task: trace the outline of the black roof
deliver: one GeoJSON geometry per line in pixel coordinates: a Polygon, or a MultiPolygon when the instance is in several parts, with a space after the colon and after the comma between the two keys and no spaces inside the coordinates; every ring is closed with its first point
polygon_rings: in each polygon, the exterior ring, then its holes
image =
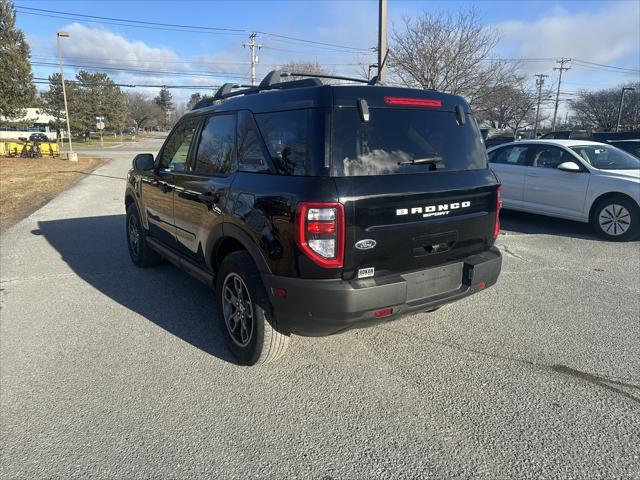
{"type": "MultiPolygon", "coordinates": [[[[452,111],[459,104],[467,113],[470,107],[462,97],[435,91],[378,85],[325,85],[315,79],[305,79],[290,82],[274,83],[265,88],[250,87],[244,90],[232,92],[233,85],[222,86],[217,95],[207,101],[205,106],[199,105],[185,116],[193,116],[215,112],[245,110],[260,113],[307,108],[338,107],[355,107],[357,99],[364,98],[371,108],[390,107],[385,101],[385,97],[394,97],[436,100],[441,102],[440,110],[452,111]]],[[[273,72],[264,79],[262,85],[273,72]]],[[[413,107],[398,107],[402,108],[415,108],[413,107]]]]}

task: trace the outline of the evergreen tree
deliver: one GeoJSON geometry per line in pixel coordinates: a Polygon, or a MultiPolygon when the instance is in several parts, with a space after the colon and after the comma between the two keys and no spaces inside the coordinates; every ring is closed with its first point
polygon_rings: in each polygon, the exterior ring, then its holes
{"type": "MultiPolygon", "coordinates": [[[[64,111],[64,104],[61,80],[61,76],[58,72],[49,76],[49,90],[42,92],[41,96],[44,104],[43,109],[45,113],[54,117],[53,126],[58,130],[66,130],[66,123],[64,111]]],[[[75,89],[75,84],[71,84],[67,81],[66,83],[68,99],[72,100],[76,98],[75,89]]]]}
{"type": "Polygon", "coordinates": [[[23,32],[16,28],[15,21],[16,17],[14,4],[7,0],[0,0],[0,116],[7,118],[15,118],[24,114],[24,109],[33,105],[35,98],[35,87],[33,83],[33,75],[29,61],[30,55],[30,49],[25,40],[23,32]]]}
{"type": "Polygon", "coordinates": [[[124,129],[126,114],[126,108],[124,94],[105,73],[99,72],[93,73],[81,71],[76,75],[78,96],[73,103],[75,120],[71,123],[77,125],[78,130],[85,131],[96,131],[96,116],[104,116],[105,130],[114,132],[124,129]]]}
{"type": "Polygon", "coordinates": [[[204,98],[199,92],[197,92],[192,94],[191,95],[190,99],[187,103],[186,108],[189,110],[193,109],[194,106],[200,101],[204,98]]]}
{"type": "MultiPolygon", "coordinates": [[[[71,128],[72,132],[79,132],[86,133],[96,130],[96,116],[104,116],[105,130],[114,132],[121,131],[125,125],[127,111],[124,94],[105,73],[80,71],[76,76],[76,81],[65,81],[71,128]]],[[[56,128],[63,128],[65,122],[63,97],[60,74],[54,74],[49,77],[49,91],[42,94],[45,104],[44,111],[56,118],[55,124],[56,128]]]]}
{"type": "Polygon", "coordinates": [[[172,96],[169,90],[165,88],[162,88],[159,93],[159,94],[155,99],[156,104],[158,104],[166,116],[170,112],[174,105],[172,100],[172,96]]]}

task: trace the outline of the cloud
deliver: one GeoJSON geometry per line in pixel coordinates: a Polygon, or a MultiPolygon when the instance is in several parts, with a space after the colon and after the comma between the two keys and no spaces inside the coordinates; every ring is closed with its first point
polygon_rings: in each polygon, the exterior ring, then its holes
{"type": "Polygon", "coordinates": [[[600,63],[609,63],[635,57],[635,66],[637,66],[640,32],[640,3],[636,2],[609,3],[597,10],[581,12],[568,12],[558,8],[551,10],[549,14],[533,21],[507,21],[494,25],[502,34],[501,49],[508,54],[527,58],[554,57],[565,56],[600,63]]]}
{"type": "MultiPolygon", "coordinates": [[[[229,64],[233,57],[224,53],[203,55],[187,60],[171,49],[163,46],[151,46],[142,41],[128,39],[122,35],[100,27],[89,27],[76,23],[63,27],[70,34],[70,38],[64,42],[63,52],[67,65],[91,65],[96,67],[84,69],[94,71],[104,71],[117,83],[132,85],[187,85],[202,86],[201,92],[211,92],[211,85],[219,85],[230,80],[228,75],[241,70],[245,66],[229,64]],[[147,70],[150,72],[136,72],[135,70],[147,70]],[[158,72],[175,72],[170,74],[164,74],[158,72]],[[117,71],[117,68],[130,69],[117,71]]],[[[178,102],[187,101],[192,93],[198,90],[180,89],[171,89],[174,100],[178,102]]],[[[157,95],[158,87],[149,88],[141,87],[136,90],[149,95],[157,95]]]]}
{"type": "Polygon", "coordinates": [[[120,35],[103,28],[91,28],[75,23],[65,27],[72,37],[65,43],[64,50],[65,56],[83,58],[88,58],[96,62],[121,65],[130,63],[141,69],[157,69],[161,66],[176,65],[184,68],[184,65],[176,53],[165,47],[151,47],[141,41],[131,41],[120,35]]]}

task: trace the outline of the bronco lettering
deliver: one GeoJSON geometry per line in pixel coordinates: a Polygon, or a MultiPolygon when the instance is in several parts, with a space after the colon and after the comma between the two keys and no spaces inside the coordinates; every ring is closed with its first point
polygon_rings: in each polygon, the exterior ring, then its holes
{"type": "MultiPolygon", "coordinates": [[[[464,208],[467,208],[471,206],[471,201],[464,201],[462,202],[456,202],[448,204],[441,204],[422,207],[412,207],[410,210],[410,214],[422,214],[424,218],[434,216],[440,216],[449,214],[451,211],[464,208]]],[[[396,215],[401,216],[409,214],[409,209],[405,208],[396,210],[396,215]]]]}

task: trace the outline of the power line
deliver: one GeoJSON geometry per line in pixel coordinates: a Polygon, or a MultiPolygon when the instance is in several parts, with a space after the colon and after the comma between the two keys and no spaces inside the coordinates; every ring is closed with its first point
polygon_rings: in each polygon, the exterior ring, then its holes
{"type": "Polygon", "coordinates": [[[640,69],[616,66],[597,63],[578,59],[574,59],[575,62],[590,65],[609,68],[609,69],[622,70],[634,73],[640,73],[640,69]]]}
{"type": "MultiPolygon", "coordinates": [[[[179,89],[201,90],[212,89],[218,89],[221,85],[177,85],[155,84],[146,84],[114,83],[97,83],[91,85],[100,86],[114,86],[128,88],[156,88],[179,89]]],[[[60,82],[52,82],[41,77],[37,77],[33,83],[41,85],[50,85],[51,83],[60,84],[60,82]]],[[[80,82],[73,80],[65,80],[65,83],[80,84],[80,82]]]]}
{"type": "MultiPolygon", "coordinates": [[[[119,22],[122,24],[134,26],[135,25],[150,27],[159,27],[186,30],[190,31],[213,32],[236,35],[250,33],[248,29],[238,29],[214,27],[156,22],[90,15],[52,10],[16,5],[17,9],[23,13],[41,14],[44,15],[61,15],[101,21],[95,23],[111,22],[119,22]]],[[[370,50],[365,48],[361,48],[316,41],[285,35],[261,31],[255,33],[283,41],[288,41],[302,43],[310,45],[316,48],[329,47],[338,48],[342,50],[351,50],[355,52],[359,51],[364,52],[370,50]]]]}
{"type": "MultiPolygon", "coordinates": [[[[96,60],[95,57],[71,56],[63,56],[67,60],[89,61],[93,64],[102,64],[111,66],[119,64],[114,62],[137,63],[131,66],[143,66],[150,63],[186,65],[216,66],[227,65],[250,65],[250,61],[223,61],[215,62],[200,60],[153,60],[125,59],[106,57],[102,57],[96,60]]],[[[357,66],[364,65],[364,62],[334,63],[322,63],[326,66],[357,66]]],[[[57,57],[49,55],[44,55],[32,54],[30,58],[35,58],[41,60],[55,60],[57,57]]],[[[264,66],[278,66],[283,63],[259,63],[264,66]]],[[[270,48],[265,46],[262,48],[270,48]]]]}
{"type": "MultiPolygon", "coordinates": [[[[154,70],[145,69],[125,68],[114,66],[92,65],[70,64],[66,65],[72,68],[84,68],[94,70],[102,70],[147,74],[194,77],[211,77],[218,78],[222,77],[237,78],[249,78],[249,76],[245,76],[239,73],[231,72],[197,72],[154,70]]],[[[36,61],[31,63],[38,66],[56,67],[56,64],[52,62],[42,62],[36,61]]]]}
{"type": "Polygon", "coordinates": [[[574,59],[574,68],[580,69],[584,69],[600,71],[611,73],[616,73],[620,74],[627,75],[635,73],[636,74],[640,73],[640,71],[632,70],[633,69],[625,70],[612,69],[604,67],[595,66],[577,63],[574,59]]]}

